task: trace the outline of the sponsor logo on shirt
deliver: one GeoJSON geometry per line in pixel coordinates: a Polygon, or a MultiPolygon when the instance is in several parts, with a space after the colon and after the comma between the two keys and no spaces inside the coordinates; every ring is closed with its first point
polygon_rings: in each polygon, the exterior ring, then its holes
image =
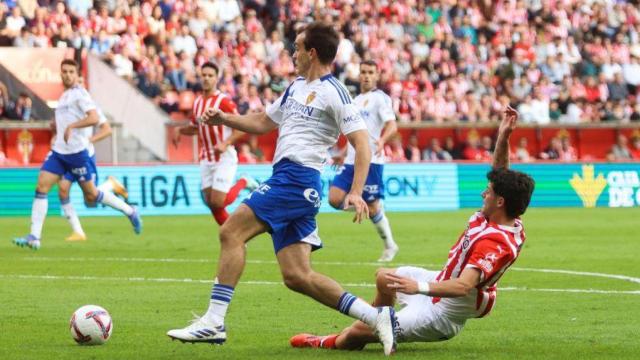
{"type": "Polygon", "coordinates": [[[342,119],[343,123],[349,123],[355,121],[357,121],[358,117],[359,116],[353,115],[352,115],[342,119]]]}
{"type": "Polygon", "coordinates": [[[308,117],[312,116],[314,109],[313,107],[309,106],[303,105],[299,103],[290,97],[289,97],[286,102],[282,109],[284,113],[288,113],[292,112],[299,113],[303,115],[308,117]]]}

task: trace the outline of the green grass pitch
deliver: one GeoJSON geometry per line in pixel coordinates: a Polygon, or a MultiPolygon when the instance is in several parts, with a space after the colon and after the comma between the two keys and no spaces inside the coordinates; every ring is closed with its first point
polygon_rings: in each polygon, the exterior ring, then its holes
{"type": "MultiPolygon", "coordinates": [[[[217,226],[209,216],[146,217],[143,236],[134,235],[126,218],[81,218],[90,239],[84,243],[66,243],[62,240],[70,231],[65,219],[54,215],[46,220],[42,249],[36,252],[15,247],[9,240],[28,231],[28,218],[0,218],[0,359],[231,359],[254,358],[290,359],[309,358],[382,358],[382,347],[375,343],[360,353],[289,348],[288,337],[300,332],[335,333],[352,320],[282,286],[269,237],[263,235],[249,243],[247,266],[226,320],[229,339],[224,346],[172,342],[165,334],[168,329],[186,326],[192,311],[200,314],[206,310],[218,253],[217,226]],[[98,304],[109,310],[115,323],[112,338],[104,346],[86,347],[76,345],[69,334],[68,321],[74,309],[86,304],[98,304]]],[[[537,359],[640,358],[640,237],[637,230],[640,217],[639,209],[531,209],[524,217],[527,241],[519,260],[501,281],[496,307],[488,318],[470,320],[458,337],[443,343],[400,344],[396,357],[422,359],[532,358],[537,359]]],[[[371,224],[351,225],[350,214],[326,214],[318,217],[324,248],[313,255],[314,268],[331,276],[355,294],[370,300],[376,260],[382,247],[371,224]]],[[[430,269],[440,269],[453,242],[466,225],[471,210],[439,213],[393,213],[388,215],[401,250],[393,264],[420,264],[430,269]]]]}

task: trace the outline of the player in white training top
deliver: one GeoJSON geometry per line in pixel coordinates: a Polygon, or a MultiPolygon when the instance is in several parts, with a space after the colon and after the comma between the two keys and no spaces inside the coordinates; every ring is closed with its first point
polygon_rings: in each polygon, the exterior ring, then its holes
{"type": "MultiPolygon", "coordinates": [[[[397,126],[391,100],[389,96],[382,91],[376,88],[379,75],[377,65],[373,60],[360,63],[360,84],[361,92],[355,99],[355,103],[360,109],[360,113],[366,124],[369,132],[369,141],[372,153],[371,158],[371,163],[364,188],[363,197],[369,208],[370,217],[384,243],[384,250],[378,261],[388,262],[392,260],[398,251],[398,247],[393,238],[389,222],[384,212],[381,201],[384,197],[383,169],[384,161],[384,146],[388,139],[397,132],[397,126]]],[[[352,146],[348,143],[345,162],[338,170],[331,184],[329,192],[329,202],[335,209],[341,209],[346,194],[350,191],[353,178],[353,166],[355,158],[355,152],[352,146]]],[[[337,158],[338,163],[343,159],[337,158]]]]}
{"type": "Polygon", "coordinates": [[[65,90],[59,101],[55,112],[56,138],[52,150],[42,166],[39,174],[35,197],[33,202],[30,233],[26,236],[13,239],[14,244],[22,247],[26,246],[34,250],[39,249],[42,229],[48,209],[48,200],[47,195],[53,185],[57,183],[65,173],[70,172],[81,187],[87,204],[93,204],[99,202],[118,210],[127,215],[133,226],[136,233],[140,233],[142,225],[140,217],[137,211],[109,191],[103,192],[96,188],[92,171],[93,165],[88,152],[89,140],[89,134],[85,128],[93,126],[99,122],[99,118],[95,104],[86,89],[78,85],[79,70],[78,65],[74,60],[66,59],[61,62],[61,77],[65,90]]]}
{"type": "MultiPolygon", "coordinates": [[[[533,180],[529,175],[509,169],[509,138],[516,125],[518,114],[513,108],[507,107],[498,132],[492,170],[487,174],[488,186],[482,194],[483,202],[482,209],[471,216],[466,228],[449,252],[447,262],[440,272],[409,266],[405,266],[394,269],[381,269],[377,271],[375,305],[392,305],[397,301],[403,308],[397,312],[398,328],[398,341],[403,342],[431,342],[451,339],[461,331],[467,320],[486,316],[494,306],[497,293],[497,284],[500,278],[518,258],[526,237],[520,215],[524,214],[529,204],[535,185],[533,180]]],[[[326,336],[316,336],[309,334],[300,334],[291,338],[290,342],[293,347],[309,347],[351,350],[362,349],[365,345],[376,341],[374,334],[362,322],[356,322],[339,334],[326,336]]]]}
{"type": "MultiPolygon", "coordinates": [[[[69,223],[72,229],[72,234],[65,238],[66,241],[86,241],[87,237],[81,224],[78,216],[70,200],[70,189],[74,181],[72,172],[66,172],[58,183],[58,194],[61,206],[64,216],[69,223]]],[[[93,166],[91,171],[97,185],[98,179],[94,143],[111,136],[112,130],[107,118],[100,108],[96,108],[99,119],[98,124],[94,127],[89,127],[82,129],[88,132],[89,140],[88,152],[93,166]],[[99,130],[94,133],[95,127],[99,130]]],[[[106,181],[98,186],[98,189],[104,192],[108,191],[112,191],[116,194],[121,196],[126,200],[128,196],[127,190],[117,179],[112,176],[108,176],[106,181]]]]}
{"type": "Polygon", "coordinates": [[[291,289],[311,297],[323,304],[362,321],[374,330],[382,343],[386,354],[390,354],[395,346],[395,315],[390,307],[375,308],[346,291],[334,280],[313,270],[310,263],[311,252],[322,246],[315,218],[321,203],[321,188],[320,173],[327,160],[329,148],[335,144],[340,134],[344,134],[355,149],[354,178],[351,191],[345,197],[345,207],[354,206],[356,222],[368,217],[368,208],[361,196],[370,160],[367,128],[343,85],[331,75],[331,65],[336,55],[339,37],[331,25],[316,22],[307,26],[296,38],[294,58],[298,78],[290,85],[281,97],[263,112],[241,116],[210,109],[204,116],[204,121],[212,125],[225,125],[248,133],[259,134],[279,129],[272,177],[260,185],[238,208],[220,228],[221,253],[219,257],[217,277],[214,283],[207,313],[188,327],[169,331],[168,336],[182,341],[222,343],[226,340],[225,315],[245,265],[246,243],[259,234],[270,232],[285,285],[291,289]]]}

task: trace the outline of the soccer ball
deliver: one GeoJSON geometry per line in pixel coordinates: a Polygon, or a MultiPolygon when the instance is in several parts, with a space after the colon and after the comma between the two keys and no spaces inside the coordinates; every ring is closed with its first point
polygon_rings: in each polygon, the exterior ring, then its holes
{"type": "Polygon", "coordinates": [[[70,321],[70,329],[71,335],[76,342],[81,345],[99,345],[104,343],[110,338],[113,328],[112,319],[108,312],[102,307],[95,305],[85,305],[76,310],[73,314],[70,321]]]}

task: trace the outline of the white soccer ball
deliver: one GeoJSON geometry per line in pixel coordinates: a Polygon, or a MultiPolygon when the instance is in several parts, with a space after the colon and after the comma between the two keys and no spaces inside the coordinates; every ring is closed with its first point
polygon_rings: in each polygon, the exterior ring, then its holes
{"type": "Polygon", "coordinates": [[[110,337],[112,333],[113,327],[111,316],[104,308],[96,305],[85,305],[76,310],[73,314],[70,321],[70,331],[73,338],[79,345],[99,345],[105,343],[110,337]]]}

